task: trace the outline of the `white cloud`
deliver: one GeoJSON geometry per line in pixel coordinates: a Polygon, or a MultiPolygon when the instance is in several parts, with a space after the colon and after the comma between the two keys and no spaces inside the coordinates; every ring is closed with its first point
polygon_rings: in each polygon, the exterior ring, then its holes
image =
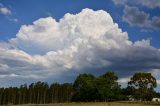
{"type": "Polygon", "coordinates": [[[7,78],[11,77],[15,77],[19,76],[14,74],[11,74],[7,75],[0,75],[0,78],[6,78],[7,76],[7,78]]]}
{"type": "Polygon", "coordinates": [[[4,15],[11,15],[11,12],[8,8],[4,7],[0,7],[0,13],[4,15]]]}
{"type": "Polygon", "coordinates": [[[126,83],[130,81],[130,77],[126,77],[128,78],[122,78],[117,81],[120,83],[126,83]]]}
{"type": "Polygon", "coordinates": [[[0,64],[0,70],[9,70],[10,69],[8,65],[6,64],[0,64]]]}
{"type": "MultiPolygon", "coordinates": [[[[14,82],[19,81],[23,83],[28,81],[43,80],[49,80],[62,81],[73,80],[73,79],[77,73],[87,72],[98,73],[104,73],[104,71],[112,69],[113,70],[117,70],[118,73],[121,73],[121,76],[126,76],[130,75],[137,70],[145,69],[149,69],[160,68],[160,51],[157,49],[151,46],[149,40],[144,40],[135,42],[131,42],[128,37],[128,34],[120,29],[116,23],[114,23],[112,17],[106,12],[102,10],[94,11],[90,9],[83,9],[80,13],[76,14],[71,14],[67,13],[64,17],[57,21],[51,17],[43,18],[34,21],[32,25],[23,25],[20,29],[15,38],[10,39],[8,43],[0,43],[0,67],[6,70],[0,70],[0,74],[5,77],[6,76],[14,75],[14,82]],[[5,69],[9,68],[9,70],[5,69]]],[[[6,83],[10,84],[10,81],[4,78],[2,85],[6,83]]]]}
{"type": "Polygon", "coordinates": [[[7,17],[9,21],[16,22],[20,21],[16,18],[13,18],[7,17]]]}
{"type": "Polygon", "coordinates": [[[19,20],[12,15],[14,15],[11,10],[7,7],[6,7],[2,4],[0,4],[0,16],[1,14],[5,16],[6,19],[13,22],[18,22],[19,20]]]}

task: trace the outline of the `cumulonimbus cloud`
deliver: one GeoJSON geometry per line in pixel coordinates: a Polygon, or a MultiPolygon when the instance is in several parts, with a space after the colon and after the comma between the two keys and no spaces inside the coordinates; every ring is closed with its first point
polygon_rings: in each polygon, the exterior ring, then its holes
{"type": "Polygon", "coordinates": [[[79,73],[87,72],[96,73],[103,73],[107,70],[115,70],[121,77],[128,76],[137,71],[144,70],[148,71],[152,69],[160,69],[160,51],[156,48],[152,47],[149,40],[143,40],[134,42],[130,41],[127,32],[123,32],[113,20],[109,13],[102,10],[94,11],[91,9],[83,9],[80,13],[76,14],[72,14],[68,13],[62,18],[58,21],[51,17],[41,18],[35,21],[30,25],[23,25],[20,29],[16,35],[16,37],[11,39],[7,42],[0,43],[0,79],[4,78],[1,82],[2,86],[7,84],[12,86],[12,80],[16,84],[29,82],[37,80],[44,80],[63,81],[61,82],[72,80],[79,73]]]}

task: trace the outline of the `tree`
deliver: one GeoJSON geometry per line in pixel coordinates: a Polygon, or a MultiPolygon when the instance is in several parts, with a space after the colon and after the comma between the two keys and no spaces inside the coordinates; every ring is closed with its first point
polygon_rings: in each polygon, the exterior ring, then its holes
{"type": "Polygon", "coordinates": [[[94,75],[90,74],[80,74],[76,79],[73,85],[73,86],[75,90],[75,92],[73,98],[75,101],[92,101],[96,99],[96,94],[97,94],[95,86],[95,82],[96,78],[94,75]]]}
{"type": "Polygon", "coordinates": [[[49,89],[50,89],[50,100],[51,98],[50,102],[53,103],[55,103],[60,102],[59,97],[60,99],[59,94],[60,96],[59,92],[60,94],[59,90],[60,92],[60,87],[61,85],[57,83],[53,83],[53,85],[52,83],[49,89]]]}
{"type": "Polygon", "coordinates": [[[118,79],[114,72],[106,72],[106,73],[98,77],[95,76],[91,74],[80,74],[76,79],[74,83],[75,84],[66,83],[62,84],[56,83],[52,83],[49,87],[48,83],[39,81],[35,83],[31,83],[28,87],[26,84],[16,87],[0,88],[0,105],[4,105],[11,104],[15,105],[31,103],[36,104],[55,103],[62,102],[81,101],[85,102],[90,101],[104,101],[123,100],[127,100],[127,96],[128,97],[133,95],[136,98],[146,100],[150,100],[153,96],[154,94],[154,97],[160,97],[160,93],[155,92],[154,89],[156,86],[156,79],[149,73],[137,73],[132,77],[130,82],[128,82],[128,87],[123,89],[120,88],[120,86],[117,81],[118,79]]]}
{"type": "Polygon", "coordinates": [[[128,83],[129,88],[130,87],[133,87],[135,90],[134,97],[141,100],[148,100],[152,99],[152,95],[154,90],[154,87],[155,89],[157,85],[156,80],[151,74],[152,73],[135,73],[128,83]]]}
{"type": "Polygon", "coordinates": [[[99,99],[103,100],[104,101],[110,101],[118,99],[119,95],[120,87],[118,84],[117,79],[118,81],[118,78],[115,74],[114,72],[107,72],[103,75],[98,77],[97,79],[97,83],[96,86],[97,84],[97,89],[100,96],[99,99]]]}
{"type": "Polygon", "coordinates": [[[34,103],[35,99],[34,87],[34,83],[31,83],[29,86],[29,101],[27,102],[31,103],[34,103]]]}
{"type": "Polygon", "coordinates": [[[119,97],[120,90],[120,86],[119,86],[117,81],[118,79],[118,78],[115,74],[114,72],[108,72],[103,75],[99,76],[98,78],[94,76],[91,74],[80,74],[75,81],[73,85],[73,86],[75,90],[75,92],[73,98],[76,101],[108,101],[117,100],[119,97]]]}

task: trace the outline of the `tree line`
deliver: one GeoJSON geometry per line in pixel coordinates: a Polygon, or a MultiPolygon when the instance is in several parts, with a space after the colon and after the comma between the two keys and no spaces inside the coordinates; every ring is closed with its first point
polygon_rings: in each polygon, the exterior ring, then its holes
{"type": "Polygon", "coordinates": [[[0,88],[0,105],[9,104],[29,104],[27,103],[36,104],[57,103],[67,102],[71,102],[73,101],[78,102],[80,101],[85,102],[89,102],[93,101],[97,102],[104,101],[112,101],[125,100],[129,100],[129,98],[133,98],[137,100],[150,100],[154,97],[160,97],[160,94],[154,91],[154,89],[157,85],[156,80],[151,74],[152,73],[136,73],[133,75],[128,83],[128,86],[125,88],[121,88],[121,85],[119,85],[117,75],[113,72],[106,72],[106,73],[102,75],[97,77],[92,74],[80,74],[76,79],[73,84],[71,83],[66,83],[62,84],[56,83],[52,83],[50,86],[48,83],[44,82],[40,82],[33,83],[28,86],[25,84],[18,87],[0,88]]]}

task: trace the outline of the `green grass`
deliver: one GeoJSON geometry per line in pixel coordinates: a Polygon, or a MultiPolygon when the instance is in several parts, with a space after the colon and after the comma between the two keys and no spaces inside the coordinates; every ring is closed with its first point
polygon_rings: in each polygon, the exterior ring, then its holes
{"type": "Polygon", "coordinates": [[[95,102],[91,102],[87,103],[61,103],[47,104],[31,104],[17,105],[14,106],[160,106],[160,103],[150,102],[146,103],[142,103],[136,102],[137,103],[133,102],[98,102],[100,103],[97,102],[93,103],[95,102]]]}

